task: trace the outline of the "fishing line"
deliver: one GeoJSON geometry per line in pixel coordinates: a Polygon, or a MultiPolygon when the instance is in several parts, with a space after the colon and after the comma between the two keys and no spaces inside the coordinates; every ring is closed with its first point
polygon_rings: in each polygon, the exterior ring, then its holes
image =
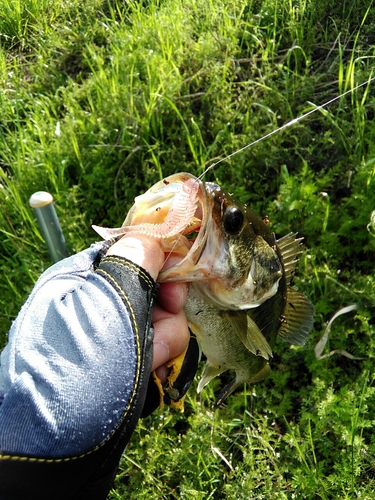
{"type": "MultiPolygon", "coordinates": [[[[312,114],[318,111],[323,109],[344,96],[351,93],[367,84],[368,85],[375,80],[375,76],[371,78],[371,73],[369,79],[361,83],[339,95],[329,100],[322,104],[315,107],[309,111],[302,115],[293,119],[263,136],[250,143],[239,149],[233,152],[227,156],[219,160],[211,165],[199,176],[197,178],[196,182],[201,179],[211,170],[219,164],[225,161],[230,159],[236,155],[255,145],[281,131],[297,123],[306,118],[312,114]]],[[[178,237],[172,249],[169,253],[164,262],[164,265],[172,253],[182,233],[178,237]]],[[[193,203],[193,195],[191,201],[193,203]]]]}
{"type": "Polygon", "coordinates": [[[322,109],[348,94],[351,93],[365,85],[370,83],[375,80],[375,76],[374,76],[341,94],[318,106],[304,114],[296,118],[295,118],[276,129],[248,144],[234,152],[216,162],[208,167],[197,179],[200,179],[208,172],[214,168],[214,167],[253,146],[279,132],[297,123],[312,114],[322,109]]]}

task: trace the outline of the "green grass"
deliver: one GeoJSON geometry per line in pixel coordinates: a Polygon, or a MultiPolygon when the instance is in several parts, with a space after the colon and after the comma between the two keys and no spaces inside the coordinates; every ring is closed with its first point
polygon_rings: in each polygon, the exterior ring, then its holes
{"type": "MultiPolygon", "coordinates": [[[[90,224],[117,226],[122,222],[135,197],[162,177],[181,170],[201,174],[208,166],[293,119],[373,76],[375,49],[375,8],[371,1],[296,0],[156,1],[68,1],[3,0],[0,7],[0,267],[0,337],[3,345],[11,323],[40,273],[51,264],[28,201],[33,191],[50,190],[71,252],[80,251],[96,239],[90,224]]],[[[371,217],[375,209],[375,86],[371,83],[222,163],[208,173],[205,180],[214,180],[262,215],[267,214],[277,236],[295,230],[305,237],[306,247],[294,284],[311,298],[317,310],[315,328],[306,345],[297,349],[278,343],[269,380],[229,397],[226,408],[213,413],[210,409],[219,380],[197,396],[193,386],[183,415],[164,410],[139,423],[122,462],[110,499],[291,499],[373,499],[375,490],[374,389],[374,284],[375,225],[371,217]],[[337,354],[319,361],[314,358],[314,347],[336,309],[358,302],[360,309],[335,320],[325,352],[341,348],[365,360],[350,360],[337,354]]]]}

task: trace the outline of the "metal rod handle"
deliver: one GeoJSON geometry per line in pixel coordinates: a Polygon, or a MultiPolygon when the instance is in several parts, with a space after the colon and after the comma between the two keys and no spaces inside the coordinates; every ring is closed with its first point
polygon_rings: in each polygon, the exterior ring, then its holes
{"type": "Polygon", "coordinates": [[[53,198],[51,194],[43,191],[35,192],[30,198],[29,203],[32,208],[33,208],[40,227],[41,232],[46,243],[51,259],[55,263],[69,256],[69,253],[61,227],[57,216],[53,202],[53,198]]]}

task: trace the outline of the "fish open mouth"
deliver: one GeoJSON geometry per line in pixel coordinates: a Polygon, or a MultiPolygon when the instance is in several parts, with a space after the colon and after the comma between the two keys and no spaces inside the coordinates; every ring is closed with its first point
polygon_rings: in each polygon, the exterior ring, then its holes
{"type": "Polygon", "coordinates": [[[158,226],[164,223],[171,214],[174,201],[181,191],[184,185],[193,181],[199,186],[196,192],[191,195],[187,194],[182,202],[186,204],[187,212],[191,207],[190,203],[195,204],[196,209],[192,206],[193,213],[192,217],[189,216],[183,229],[170,236],[160,238],[166,257],[166,261],[157,281],[193,281],[196,277],[193,271],[193,278],[191,272],[198,264],[199,259],[205,245],[211,224],[212,200],[208,194],[205,184],[191,173],[178,173],[161,180],[143,194],[137,197],[122,226],[138,227],[145,223],[158,226]]]}

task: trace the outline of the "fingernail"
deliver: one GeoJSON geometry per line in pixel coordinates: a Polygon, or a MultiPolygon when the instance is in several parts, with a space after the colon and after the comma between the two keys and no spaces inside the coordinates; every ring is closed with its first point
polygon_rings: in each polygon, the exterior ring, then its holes
{"type": "Polygon", "coordinates": [[[157,368],[157,367],[162,365],[165,363],[169,360],[170,352],[168,345],[166,344],[162,341],[156,341],[158,342],[154,342],[153,347],[153,369],[157,368]]]}

